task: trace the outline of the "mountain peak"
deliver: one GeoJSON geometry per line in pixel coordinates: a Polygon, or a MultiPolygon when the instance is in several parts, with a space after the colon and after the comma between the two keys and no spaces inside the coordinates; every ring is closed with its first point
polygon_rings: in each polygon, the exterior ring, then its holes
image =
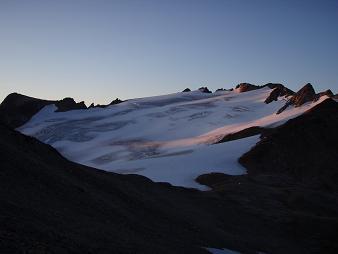
{"type": "Polygon", "coordinates": [[[319,94],[317,95],[311,83],[308,83],[305,85],[298,91],[288,100],[284,106],[277,111],[277,114],[279,114],[285,110],[288,106],[292,105],[296,107],[298,107],[304,104],[304,103],[314,101],[318,99],[321,95],[319,94]]]}
{"type": "Polygon", "coordinates": [[[235,88],[237,90],[241,93],[244,92],[255,90],[261,88],[260,86],[255,85],[248,83],[242,83],[238,84],[235,88]]]}
{"type": "Polygon", "coordinates": [[[209,87],[201,87],[198,89],[200,92],[207,93],[213,93],[207,88],[209,87]]]}

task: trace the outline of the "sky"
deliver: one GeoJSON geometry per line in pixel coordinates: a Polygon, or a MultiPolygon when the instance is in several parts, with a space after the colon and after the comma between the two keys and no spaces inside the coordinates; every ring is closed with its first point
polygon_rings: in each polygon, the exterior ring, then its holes
{"type": "Polygon", "coordinates": [[[40,0],[0,0],[0,102],[8,93],[15,92],[46,99],[60,99],[66,97],[72,97],[78,101],[84,100],[88,105],[92,102],[104,104],[109,103],[117,97],[125,99],[178,92],[187,87],[194,89],[207,85],[212,90],[219,88],[230,88],[241,82],[247,82],[260,85],[270,82],[282,83],[292,89],[297,90],[306,83],[311,82],[317,91],[331,89],[334,93],[338,93],[338,1],[322,0],[315,1],[309,0],[158,0],[40,0]]]}

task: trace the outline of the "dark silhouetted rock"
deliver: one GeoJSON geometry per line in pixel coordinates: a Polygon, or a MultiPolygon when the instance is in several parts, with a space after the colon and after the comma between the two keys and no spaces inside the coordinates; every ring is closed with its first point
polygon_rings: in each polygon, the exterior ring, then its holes
{"type": "Polygon", "coordinates": [[[298,107],[304,104],[304,103],[313,101],[315,99],[316,95],[315,91],[313,87],[310,83],[308,83],[295,94],[290,100],[291,104],[297,107],[298,107]]]}
{"type": "Polygon", "coordinates": [[[115,105],[123,102],[123,100],[121,100],[118,98],[117,98],[111,102],[111,103],[107,105],[103,105],[99,104],[95,105],[94,104],[93,102],[89,107],[90,108],[105,108],[111,105],[115,105]]]}
{"type": "Polygon", "coordinates": [[[200,87],[198,90],[201,92],[206,93],[213,93],[206,87],[200,87]]]}
{"type": "Polygon", "coordinates": [[[216,143],[222,143],[226,142],[240,139],[252,136],[257,135],[262,133],[264,129],[263,127],[255,126],[253,126],[234,133],[228,134],[225,136],[219,141],[216,143]]]}
{"type": "Polygon", "coordinates": [[[56,112],[63,112],[73,110],[83,109],[87,109],[87,108],[84,102],[82,101],[78,103],[75,102],[73,98],[71,98],[67,97],[59,101],[55,101],[54,104],[57,106],[58,110],[57,108],[56,112]]]}
{"type": "Polygon", "coordinates": [[[254,90],[261,88],[262,87],[258,86],[248,83],[241,83],[239,84],[235,87],[240,93],[254,90]]]}
{"type": "Polygon", "coordinates": [[[77,103],[71,98],[66,98],[60,101],[44,100],[23,95],[17,93],[13,93],[8,95],[0,105],[0,115],[2,122],[11,127],[16,128],[24,124],[31,119],[31,117],[41,110],[44,107],[48,105],[55,104],[58,112],[62,112],[77,109],[85,109],[87,108],[84,102],[77,103]]]}
{"type": "Polygon", "coordinates": [[[327,96],[331,98],[335,96],[334,95],[333,92],[329,89],[323,92],[318,93],[316,96],[315,101],[319,100],[321,98],[319,97],[326,96],[327,96]]]}
{"type": "Polygon", "coordinates": [[[269,83],[263,86],[263,87],[267,86],[268,87],[272,89],[274,89],[273,90],[264,102],[267,104],[271,103],[273,101],[277,101],[278,99],[278,97],[285,96],[287,96],[286,97],[294,94],[295,93],[291,90],[285,87],[284,85],[276,83],[269,83]]]}
{"type": "Polygon", "coordinates": [[[215,92],[228,91],[233,91],[233,88],[229,89],[222,88],[218,88],[215,92]]]}
{"type": "Polygon", "coordinates": [[[323,92],[320,92],[319,94],[320,98],[321,96],[325,96],[325,95],[329,97],[333,97],[334,96],[333,92],[329,89],[323,92]]]}
{"type": "Polygon", "coordinates": [[[313,87],[310,83],[308,83],[290,98],[282,108],[277,111],[277,114],[279,114],[285,110],[288,106],[292,105],[296,107],[298,107],[304,104],[304,103],[313,101],[316,99],[316,95],[315,91],[313,87]]]}
{"type": "Polygon", "coordinates": [[[116,98],[116,99],[112,101],[109,105],[114,105],[124,102],[118,98],[116,98]]]}
{"type": "Polygon", "coordinates": [[[187,88],[182,91],[183,92],[188,92],[192,91],[188,88],[187,88]]]}
{"type": "Polygon", "coordinates": [[[30,118],[44,107],[44,106],[49,105],[54,103],[53,101],[43,100],[23,95],[16,93],[10,93],[4,100],[0,105],[0,117],[3,123],[13,128],[17,128],[25,123],[30,120],[30,118]]]}
{"type": "MultiPolygon", "coordinates": [[[[249,173],[253,174],[272,173],[287,175],[297,180],[315,187],[325,188],[332,190],[338,191],[338,167],[338,145],[338,103],[331,99],[327,99],[300,116],[290,120],[282,126],[275,128],[263,133],[260,142],[248,152],[239,159],[240,163],[247,168],[249,173]]],[[[313,98],[310,95],[308,99],[313,98]]]]}

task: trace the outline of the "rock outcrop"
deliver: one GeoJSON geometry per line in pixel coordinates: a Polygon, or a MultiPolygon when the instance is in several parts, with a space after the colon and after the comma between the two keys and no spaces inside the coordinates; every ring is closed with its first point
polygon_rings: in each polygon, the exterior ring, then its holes
{"type": "Polygon", "coordinates": [[[191,89],[187,88],[182,91],[183,92],[191,92],[191,89]]]}
{"type": "Polygon", "coordinates": [[[316,95],[315,91],[313,87],[309,82],[294,95],[291,97],[290,102],[290,103],[296,107],[298,107],[304,104],[304,103],[313,101],[316,97],[316,95]]]}
{"type": "Polygon", "coordinates": [[[206,87],[200,87],[198,90],[201,92],[206,93],[213,93],[206,87]]]}
{"type": "Polygon", "coordinates": [[[116,98],[116,99],[112,101],[109,105],[115,105],[123,102],[123,100],[121,100],[118,98],[116,98]]]}
{"type": "Polygon", "coordinates": [[[71,110],[86,109],[87,109],[86,105],[85,105],[84,101],[82,101],[78,103],[76,103],[74,99],[69,97],[68,97],[59,101],[55,101],[53,102],[56,106],[58,109],[57,108],[56,112],[63,112],[71,110]]]}
{"type": "Polygon", "coordinates": [[[303,87],[296,93],[286,102],[284,106],[277,111],[277,114],[279,114],[285,110],[287,108],[292,105],[292,106],[297,107],[302,106],[304,103],[316,101],[321,97],[324,96],[332,97],[334,96],[331,90],[327,90],[323,92],[321,92],[317,94],[316,93],[313,87],[310,83],[308,83],[303,87]]]}
{"type": "MultiPolygon", "coordinates": [[[[331,99],[327,99],[298,117],[290,120],[285,124],[279,127],[263,132],[260,142],[248,152],[239,159],[240,163],[247,168],[249,173],[254,174],[280,174],[288,176],[311,186],[331,190],[338,191],[338,167],[338,151],[337,147],[338,141],[338,103],[331,99]]],[[[313,90],[308,86],[302,92],[303,97],[295,101],[301,103],[301,102],[313,99],[313,90]]]]}
{"type": "Polygon", "coordinates": [[[62,100],[56,101],[48,100],[44,100],[23,95],[17,93],[13,93],[8,95],[0,105],[0,117],[3,123],[13,128],[16,128],[20,126],[29,121],[31,117],[39,111],[45,106],[55,104],[58,112],[61,112],[78,109],[85,109],[87,108],[84,102],[77,103],[71,98],[65,98],[62,100]]]}
{"type": "Polygon", "coordinates": [[[334,98],[334,96],[333,92],[329,89],[323,92],[321,92],[316,95],[315,101],[317,101],[317,100],[321,98],[319,97],[326,96],[327,96],[331,98],[334,98]]]}
{"type": "Polygon", "coordinates": [[[256,135],[261,134],[265,129],[265,128],[257,126],[254,126],[247,128],[237,132],[228,134],[222,138],[222,139],[215,143],[222,143],[226,142],[240,139],[256,135]]]}
{"type": "Polygon", "coordinates": [[[105,108],[111,105],[115,105],[123,102],[125,101],[118,99],[120,98],[117,98],[110,103],[111,104],[106,105],[102,105],[100,104],[94,105],[94,103],[91,103],[89,107],[87,108],[105,108]]]}
{"type": "Polygon", "coordinates": [[[237,91],[241,93],[249,91],[256,90],[262,87],[260,86],[255,85],[248,83],[242,83],[238,84],[235,88],[237,91]]]}
{"type": "Polygon", "coordinates": [[[279,97],[283,96],[287,97],[293,95],[294,93],[293,91],[285,87],[284,85],[276,83],[269,83],[263,86],[263,87],[267,86],[268,87],[272,89],[274,89],[273,90],[264,102],[267,104],[268,104],[274,101],[277,101],[279,97]]]}
{"type": "Polygon", "coordinates": [[[42,100],[26,96],[16,93],[10,93],[4,100],[0,105],[0,117],[2,122],[7,125],[13,128],[17,128],[25,123],[35,114],[39,111],[45,106],[53,103],[52,101],[42,100]]]}

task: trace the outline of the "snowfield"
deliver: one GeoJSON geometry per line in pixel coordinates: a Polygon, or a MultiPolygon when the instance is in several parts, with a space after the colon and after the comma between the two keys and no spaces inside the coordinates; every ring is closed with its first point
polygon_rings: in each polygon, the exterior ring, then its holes
{"type": "Polygon", "coordinates": [[[203,189],[207,189],[193,180],[201,174],[213,172],[220,172],[233,175],[244,174],[245,170],[237,161],[240,156],[247,151],[259,141],[259,135],[239,140],[215,145],[213,144],[227,134],[239,131],[252,126],[274,127],[283,123],[289,119],[297,116],[325,99],[325,96],[315,103],[309,103],[297,108],[290,107],[277,116],[275,112],[285,104],[286,99],[282,98],[278,101],[267,104],[263,103],[272,90],[267,87],[260,89],[239,94],[236,90],[216,92],[211,94],[196,91],[129,100],[122,103],[104,108],[93,108],[85,110],[76,110],[65,112],[55,112],[55,105],[46,106],[27,123],[17,129],[25,134],[33,136],[46,143],[51,145],[67,158],[76,162],[108,171],[120,173],[133,173],[143,175],[155,181],[162,182],[168,182],[174,185],[203,189]]]}

